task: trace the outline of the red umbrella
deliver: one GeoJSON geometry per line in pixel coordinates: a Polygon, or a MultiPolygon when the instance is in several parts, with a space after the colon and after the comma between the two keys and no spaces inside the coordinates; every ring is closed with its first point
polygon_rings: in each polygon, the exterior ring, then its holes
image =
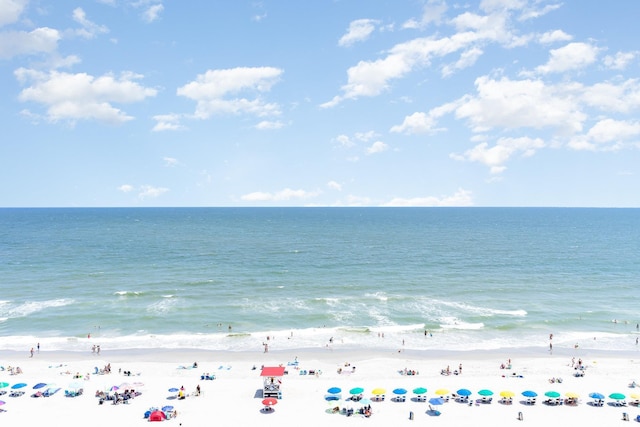
{"type": "Polygon", "coordinates": [[[268,407],[272,406],[276,404],[277,404],[278,400],[274,398],[266,398],[262,400],[262,404],[268,407]]]}

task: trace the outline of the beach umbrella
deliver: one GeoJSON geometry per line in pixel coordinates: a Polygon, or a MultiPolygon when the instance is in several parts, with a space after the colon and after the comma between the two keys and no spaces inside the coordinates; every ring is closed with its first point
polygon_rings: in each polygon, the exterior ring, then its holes
{"type": "Polygon", "coordinates": [[[593,392],[589,394],[589,398],[590,397],[594,399],[603,399],[606,397],[603,394],[595,392],[593,392]]]}
{"type": "Polygon", "coordinates": [[[558,398],[560,397],[560,393],[555,391],[547,391],[544,395],[550,398],[558,398]]]}
{"type": "Polygon", "coordinates": [[[341,388],[337,387],[332,387],[327,390],[327,392],[330,394],[337,394],[342,392],[341,388]]]}
{"type": "Polygon", "coordinates": [[[9,383],[5,382],[0,382],[0,388],[4,388],[9,386],[9,383]]]}
{"type": "Polygon", "coordinates": [[[277,399],[273,398],[266,398],[262,400],[262,404],[268,407],[275,405],[278,402],[277,399]]]}
{"type": "Polygon", "coordinates": [[[504,390],[500,392],[500,396],[503,397],[507,398],[511,398],[515,396],[515,393],[512,391],[508,390],[504,390]]]}
{"type": "Polygon", "coordinates": [[[576,399],[574,398],[579,398],[579,394],[574,392],[568,392],[564,394],[566,395],[565,396],[569,398],[576,399]]]}
{"type": "Polygon", "coordinates": [[[381,395],[386,393],[386,389],[382,388],[377,388],[373,390],[372,389],[372,394],[377,395],[381,395]]]}
{"type": "Polygon", "coordinates": [[[630,393],[630,398],[635,399],[640,399],[640,393],[632,393],[631,395],[630,393]]]}
{"type": "Polygon", "coordinates": [[[444,399],[443,399],[439,397],[437,398],[431,398],[429,401],[430,404],[435,405],[440,405],[444,404],[444,399]]]}
{"type": "Polygon", "coordinates": [[[110,390],[111,391],[116,391],[120,389],[120,387],[115,385],[111,387],[110,390]]]}
{"type": "Polygon", "coordinates": [[[353,395],[356,395],[360,394],[364,392],[364,389],[361,387],[355,387],[350,390],[349,393],[353,395]]]}
{"type": "Polygon", "coordinates": [[[172,411],[174,408],[173,406],[169,405],[163,407],[160,409],[164,412],[172,411]]]}
{"type": "Polygon", "coordinates": [[[481,396],[492,396],[494,394],[491,390],[485,389],[483,389],[478,392],[478,394],[481,396]]]}
{"type": "Polygon", "coordinates": [[[522,395],[526,397],[536,397],[537,395],[537,393],[533,391],[529,390],[525,390],[527,391],[522,392],[522,395]]]}
{"type": "Polygon", "coordinates": [[[0,406],[5,404],[6,402],[5,401],[1,401],[0,399],[0,406]]]}
{"type": "Polygon", "coordinates": [[[416,394],[420,395],[421,394],[425,394],[427,391],[427,389],[423,387],[418,387],[414,389],[413,388],[413,393],[416,394]]]}
{"type": "Polygon", "coordinates": [[[341,397],[339,395],[335,394],[329,394],[325,396],[325,400],[328,401],[336,401],[340,400],[341,397]]]}
{"type": "Polygon", "coordinates": [[[167,390],[170,391],[168,392],[174,393],[179,391],[179,389],[174,387],[167,390]]]}
{"type": "Polygon", "coordinates": [[[39,389],[46,386],[48,384],[44,383],[39,383],[35,385],[34,384],[33,389],[39,389]]]}
{"type": "Polygon", "coordinates": [[[10,388],[15,389],[19,389],[24,387],[28,384],[24,383],[19,383],[15,384],[10,388]]]}
{"type": "Polygon", "coordinates": [[[403,388],[397,388],[393,390],[393,393],[397,395],[403,395],[407,393],[407,390],[403,388]]]}
{"type": "Polygon", "coordinates": [[[626,396],[624,394],[620,393],[613,393],[609,395],[609,398],[616,400],[621,400],[625,399],[626,396]]]}
{"type": "Polygon", "coordinates": [[[83,384],[77,381],[70,383],[69,386],[70,389],[78,390],[81,388],[83,388],[83,384]]]}
{"type": "Polygon", "coordinates": [[[365,406],[370,405],[372,401],[371,400],[367,398],[364,398],[359,401],[359,404],[365,406]]]}
{"type": "Polygon", "coordinates": [[[447,389],[442,388],[435,391],[435,394],[441,396],[443,396],[449,394],[449,390],[447,389]]]}
{"type": "Polygon", "coordinates": [[[462,388],[462,389],[457,390],[457,394],[461,396],[466,397],[470,396],[472,393],[470,390],[462,388]]]}

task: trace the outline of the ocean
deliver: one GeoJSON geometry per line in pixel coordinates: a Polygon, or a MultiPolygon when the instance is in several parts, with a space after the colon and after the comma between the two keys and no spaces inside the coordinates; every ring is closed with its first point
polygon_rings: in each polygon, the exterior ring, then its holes
{"type": "Polygon", "coordinates": [[[274,351],[292,348],[414,349],[487,350],[547,347],[552,333],[554,346],[635,352],[640,318],[640,209],[538,208],[54,208],[30,209],[0,208],[0,350],[26,351],[40,342],[43,350],[87,351],[95,343],[104,349],[181,348],[260,352],[267,341],[274,351]]]}

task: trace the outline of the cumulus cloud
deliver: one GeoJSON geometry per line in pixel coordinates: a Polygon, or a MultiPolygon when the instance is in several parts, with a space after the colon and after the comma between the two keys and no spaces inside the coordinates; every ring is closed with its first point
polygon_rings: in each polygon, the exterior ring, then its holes
{"type": "Polygon", "coordinates": [[[121,124],[134,118],[111,104],[115,103],[130,103],[137,102],[156,95],[157,90],[145,87],[136,82],[143,76],[127,72],[123,73],[118,77],[108,74],[97,77],[84,73],[75,74],[56,71],[44,72],[31,69],[20,68],[14,72],[19,81],[30,85],[19,93],[19,100],[23,102],[32,102],[43,105],[46,109],[46,117],[50,122],[67,121],[74,123],[78,120],[95,120],[112,124],[121,124]]]}
{"type": "Polygon", "coordinates": [[[389,148],[387,144],[381,141],[375,141],[371,146],[367,147],[366,152],[368,155],[377,154],[388,150],[388,148],[389,148]]]}
{"type": "Polygon", "coordinates": [[[568,34],[561,30],[552,30],[554,31],[545,32],[539,36],[538,41],[542,44],[549,44],[562,41],[568,41],[572,40],[572,36],[568,34]]]}
{"type": "Polygon", "coordinates": [[[277,192],[269,193],[271,192],[254,192],[241,196],[241,200],[246,201],[251,201],[268,202],[279,201],[300,200],[313,198],[318,196],[321,192],[317,191],[308,191],[300,189],[296,190],[288,188],[277,192]]]}
{"type": "Polygon", "coordinates": [[[83,9],[78,7],[73,12],[73,19],[83,27],[75,31],[74,33],[79,36],[87,39],[91,39],[102,33],[106,33],[109,31],[107,27],[103,25],[99,25],[89,20],[86,16],[86,14],[83,9]]]}
{"type": "Polygon", "coordinates": [[[155,132],[168,131],[176,131],[186,129],[186,127],[181,124],[182,115],[178,114],[162,114],[153,116],[153,118],[156,122],[156,125],[151,130],[155,132]]]}
{"type": "Polygon", "coordinates": [[[342,185],[339,183],[335,181],[330,181],[327,183],[327,187],[333,190],[340,191],[342,191],[342,185]]]}
{"type": "Polygon", "coordinates": [[[448,8],[446,4],[443,0],[429,0],[424,6],[422,15],[419,20],[411,19],[405,22],[402,27],[406,29],[422,29],[433,23],[437,24],[441,23],[448,8]]]}
{"type": "Polygon", "coordinates": [[[547,63],[536,68],[536,71],[543,74],[553,73],[557,73],[585,68],[587,66],[593,64],[596,60],[600,49],[588,43],[576,42],[572,42],[563,47],[556,49],[550,50],[550,57],[547,63]]]}
{"type": "Polygon", "coordinates": [[[169,188],[150,186],[152,185],[144,185],[139,188],[138,198],[142,200],[147,199],[153,198],[157,198],[166,193],[169,192],[169,188]]]}
{"type": "Polygon", "coordinates": [[[58,41],[62,38],[58,30],[46,27],[40,27],[29,32],[23,31],[9,31],[0,33],[0,59],[9,59],[16,56],[43,53],[51,53],[57,50],[58,41]]]}
{"type": "Polygon", "coordinates": [[[338,43],[339,46],[347,47],[364,40],[368,39],[375,29],[378,21],[370,19],[359,19],[351,22],[346,34],[341,37],[338,43]]]}
{"type": "Polygon", "coordinates": [[[124,184],[118,187],[118,191],[125,192],[123,193],[128,193],[134,191],[134,186],[128,184],[124,184]]]}
{"type": "Polygon", "coordinates": [[[389,201],[382,204],[381,206],[392,207],[454,207],[471,206],[473,205],[472,194],[470,191],[460,188],[453,195],[440,197],[430,196],[407,198],[394,198],[389,201]]]}
{"type": "Polygon", "coordinates": [[[161,13],[164,9],[164,6],[161,4],[153,4],[146,9],[144,10],[142,15],[144,20],[149,23],[153,22],[159,19],[161,13]]]}
{"type": "Polygon", "coordinates": [[[237,67],[239,68],[227,69],[209,70],[197,76],[195,80],[177,89],[177,94],[193,100],[197,103],[194,118],[207,119],[214,115],[225,114],[250,114],[260,117],[277,115],[281,114],[279,105],[263,101],[259,95],[269,91],[273,85],[277,83],[283,72],[281,69],[270,67],[237,67]],[[250,93],[257,97],[250,99],[242,97],[242,93],[250,93]]]}
{"type": "Polygon", "coordinates": [[[256,129],[261,130],[274,130],[282,128],[285,124],[280,121],[269,121],[265,120],[258,123],[255,127],[256,129]]]}
{"type": "Polygon", "coordinates": [[[618,52],[614,55],[609,55],[605,56],[604,61],[605,67],[616,70],[624,70],[631,62],[635,60],[638,55],[637,50],[632,52],[618,52]]]}
{"type": "Polygon", "coordinates": [[[504,164],[514,155],[519,154],[526,157],[531,156],[538,150],[546,146],[544,142],[541,138],[518,137],[520,138],[499,138],[494,146],[490,146],[485,142],[479,144],[461,154],[452,154],[451,157],[456,160],[463,160],[483,163],[491,168],[491,172],[495,174],[503,172],[505,168],[504,164]]]}
{"type": "Polygon", "coordinates": [[[16,22],[24,10],[29,0],[0,0],[0,27],[9,24],[16,22]]]}

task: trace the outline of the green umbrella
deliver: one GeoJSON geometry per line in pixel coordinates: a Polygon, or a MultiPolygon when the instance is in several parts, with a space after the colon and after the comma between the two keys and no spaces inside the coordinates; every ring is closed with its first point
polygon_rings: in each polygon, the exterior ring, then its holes
{"type": "Polygon", "coordinates": [[[355,395],[363,393],[364,389],[361,387],[354,387],[356,388],[352,388],[349,392],[350,394],[355,395]]]}
{"type": "Polygon", "coordinates": [[[620,393],[613,393],[609,395],[609,398],[616,400],[621,400],[625,399],[626,396],[624,394],[620,393]]]}
{"type": "Polygon", "coordinates": [[[4,388],[9,386],[9,383],[5,382],[0,382],[0,388],[4,388]]]}
{"type": "Polygon", "coordinates": [[[427,391],[427,389],[423,387],[420,387],[413,389],[413,393],[416,394],[425,394],[427,391]]]}
{"type": "Polygon", "coordinates": [[[485,389],[481,390],[477,393],[481,396],[490,396],[494,394],[491,390],[485,389]]]}
{"type": "Polygon", "coordinates": [[[555,391],[549,391],[545,393],[545,396],[552,398],[558,398],[560,397],[560,393],[555,391]]]}

